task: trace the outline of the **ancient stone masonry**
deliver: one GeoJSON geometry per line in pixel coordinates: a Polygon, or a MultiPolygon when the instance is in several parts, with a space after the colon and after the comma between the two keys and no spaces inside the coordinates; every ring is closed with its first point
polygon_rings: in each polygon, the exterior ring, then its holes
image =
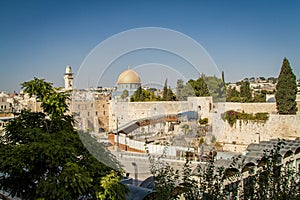
{"type": "Polygon", "coordinates": [[[300,137],[300,125],[299,123],[300,119],[300,115],[270,115],[268,120],[265,122],[250,121],[247,123],[239,119],[236,124],[232,126],[227,122],[221,119],[221,117],[215,113],[213,116],[212,127],[213,129],[212,134],[216,136],[218,141],[223,145],[223,150],[237,152],[243,152],[250,143],[258,143],[262,141],[267,141],[271,139],[281,138],[284,139],[290,139],[292,140],[300,137]]]}

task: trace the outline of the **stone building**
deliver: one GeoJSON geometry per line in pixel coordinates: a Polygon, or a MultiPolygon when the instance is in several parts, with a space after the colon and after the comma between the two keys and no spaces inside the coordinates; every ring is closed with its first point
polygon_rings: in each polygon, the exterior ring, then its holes
{"type": "Polygon", "coordinates": [[[8,102],[6,97],[0,97],[0,112],[11,112],[12,110],[12,104],[9,102],[8,102]]]}
{"type": "Polygon", "coordinates": [[[109,129],[109,106],[111,98],[111,94],[100,93],[94,95],[95,103],[94,101],[95,109],[95,115],[97,116],[99,125],[99,132],[106,131],[110,130],[109,129]]]}
{"type": "Polygon", "coordinates": [[[94,131],[97,127],[97,123],[94,123],[95,119],[94,99],[92,93],[86,90],[73,90],[72,97],[71,110],[75,120],[77,129],[87,131],[85,130],[94,131]]]}
{"type": "Polygon", "coordinates": [[[76,125],[77,129],[87,131],[92,131],[96,133],[100,132],[107,131],[109,126],[109,105],[111,98],[111,94],[107,93],[98,93],[94,91],[86,90],[73,90],[72,97],[71,110],[74,117],[76,121],[76,125]]]}

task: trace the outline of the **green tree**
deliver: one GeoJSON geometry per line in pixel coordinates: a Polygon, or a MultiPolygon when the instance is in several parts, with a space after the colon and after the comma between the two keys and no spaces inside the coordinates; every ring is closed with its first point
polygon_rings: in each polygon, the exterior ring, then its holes
{"type": "Polygon", "coordinates": [[[231,88],[233,87],[228,87],[226,97],[226,102],[240,102],[240,94],[236,89],[235,87],[231,88]]]}
{"type": "Polygon", "coordinates": [[[195,95],[195,96],[199,97],[206,96],[210,96],[209,90],[204,78],[204,76],[200,77],[196,80],[196,81],[192,79],[189,80],[188,83],[193,88],[195,95]]]}
{"type": "Polygon", "coordinates": [[[98,192],[97,197],[98,199],[105,200],[107,199],[112,200],[126,200],[126,193],[129,191],[127,187],[121,183],[121,178],[115,171],[111,171],[110,173],[105,176],[101,178],[100,184],[103,189],[104,187],[104,191],[98,192]]]}
{"type": "Polygon", "coordinates": [[[126,99],[129,95],[128,89],[127,91],[126,89],[122,92],[121,97],[122,99],[126,99]]]}
{"type": "Polygon", "coordinates": [[[180,80],[177,80],[176,93],[176,95],[179,101],[185,100],[184,99],[183,95],[184,85],[184,81],[182,79],[178,79],[180,80]]]}
{"type": "Polygon", "coordinates": [[[251,102],[252,100],[252,96],[250,87],[250,83],[247,81],[242,81],[241,83],[240,92],[240,96],[241,102],[251,102]]]}
{"type": "Polygon", "coordinates": [[[68,100],[70,100],[70,96],[69,93],[65,92],[59,92],[60,88],[54,88],[51,83],[47,82],[43,79],[39,79],[35,77],[33,80],[26,82],[22,83],[22,89],[23,89],[25,93],[29,94],[30,98],[32,95],[36,96],[37,100],[41,102],[41,106],[43,109],[45,113],[46,113],[52,118],[63,116],[63,114],[69,110],[67,103],[68,100]]]}
{"type": "Polygon", "coordinates": [[[39,112],[22,111],[20,115],[9,122],[5,129],[6,134],[0,138],[0,190],[8,192],[12,197],[17,196],[23,199],[77,199],[85,197],[96,198],[97,192],[105,190],[99,184],[101,178],[112,169],[103,164],[95,158],[86,150],[81,141],[77,132],[73,127],[74,120],[71,116],[65,115],[68,108],[67,100],[69,99],[69,94],[58,91],[58,88],[54,88],[51,83],[46,82],[42,79],[33,78],[35,79],[22,84],[24,91],[37,98],[42,104],[43,113],[39,112]]]}
{"type": "Polygon", "coordinates": [[[150,90],[145,90],[141,88],[143,87],[139,87],[134,93],[131,97],[130,100],[131,102],[148,101],[156,101],[160,100],[154,93],[154,92],[150,90]]]}
{"type": "Polygon", "coordinates": [[[261,93],[256,94],[254,97],[253,101],[256,102],[266,102],[266,93],[265,92],[261,92],[261,93]]]}
{"type": "Polygon", "coordinates": [[[168,89],[167,80],[166,78],[165,83],[163,89],[162,99],[163,101],[167,101],[168,95],[168,89]]]}
{"type": "Polygon", "coordinates": [[[249,166],[241,170],[244,165],[244,159],[241,155],[233,157],[231,163],[226,169],[223,167],[217,167],[215,161],[216,151],[211,151],[207,156],[207,162],[204,164],[199,164],[194,170],[188,159],[188,154],[181,174],[173,168],[167,163],[162,163],[160,158],[155,161],[148,152],[151,172],[153,175],[157,194],[156,199],[162,200],[173,199],[179,199],[183,196],[185,199],[198,200],[216,200],[239,199],[276,199],[280,200],[291,199],[295,200],[300,198],[299,182],[299,173],[288,164],[282,166],[282,159],[281,150],[286,148],[284,142],[279,140],[277,144],[271,149],[266,149],[261,157],[256,161],[260,164],[256,166],[249,166]],[[245,172],[250,175],[246,178],[242,176],[245,172]],[[175,183],[177,183],[177,188],[175,183]]]}
{"type": "Polygon", "coordinates": [[[225,78],[224,71],[222,71],[222,81],[225,85],[225,78]]]}
{"type": "Polygon", "coordinates": [[[177,100],[181,101],[186,100],[187,100],[187,97],[195,96],[195,94],[193,90],[193,89],[190,84],[184,84],[184,81],[180,79],[178,80],[177,81],[176,92],[176,96],[177,100]]]}
{"type": "Polygon", "coordinates": [[[144,96],[142,87],[141,86],[139,87],[138,88],[131,97],[130,100],[133,102],[144,101],[145,97],[144,96]]]}
{"type": "Polygon", "coordinates": [[[297,92],[297,88],[296,77],[292,71],[292,69],[289,62],[287,58],[284,58],[280,73],[278,78],[278,82],[276,86],[276,91],[275,95],[276,101],[277,110],[279,114],[296,114],[297,110],[296,98],[297,92]]]}
{"type": "Polygon", "coordinates": [[[175,101],[176,100],[176,96],[173,92],[171,88],[169,87],[167,91],[167,96],[166,101],[175,101]]]}
{"type": "Polygon", "coordinates": [[[170,87],[168,89],[167,80],[166,78],[165,83],[163,88],[162,101],[175,101],[176,99],[176,95],[175,95],[170,87]]]}
{"type": "MultiPolygon", "coordinates": [[[[225,101],[226,96],[226,92],[225,81],[224,83],[223,79],[218,78],[215,76],[204,76],[204,79],[207,85],[211,95],[212,95],[214,101],[218,102],[225,101]]],[[[222,74],[222,78],[224,78],[224,74],[222,74]]]]}

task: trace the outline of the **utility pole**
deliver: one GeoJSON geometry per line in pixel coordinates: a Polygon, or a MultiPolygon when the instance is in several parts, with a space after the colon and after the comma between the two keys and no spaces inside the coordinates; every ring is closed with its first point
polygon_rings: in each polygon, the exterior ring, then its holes
{"type": "Polygon", "coordinates": [[[116,123],[117,137],[117,151],[119,151],[119,138],[118,125],[118,116],[116,119],[116,123]]]}

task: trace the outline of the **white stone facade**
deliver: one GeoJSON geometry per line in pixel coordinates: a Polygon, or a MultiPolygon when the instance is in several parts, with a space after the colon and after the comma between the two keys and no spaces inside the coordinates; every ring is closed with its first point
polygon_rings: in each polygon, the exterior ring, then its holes
{"type": "Polygon", "coordinates": [[[109,130],[116,130],[116,122],[118,121],[119,127],[134,120],[166,114],[176,114],[184,112],[191,111],[197,112],[199,117],[204,118],[209,118],[210,116],[209,114],[213,106],[212,101],[212,97],[188,97],[188,101],[164,101],[142,102],[125,102],[119,101],[115,99],[110,101],[109,114],[109,130]]]}

